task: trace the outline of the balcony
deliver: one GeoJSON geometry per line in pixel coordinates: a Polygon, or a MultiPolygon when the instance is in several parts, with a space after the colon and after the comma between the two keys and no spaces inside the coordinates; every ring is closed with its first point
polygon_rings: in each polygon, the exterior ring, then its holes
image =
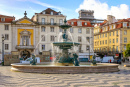
{"type": "Polygon", "coordinates": [[[38,24],[43,25],[57,25],[58,26],[64,24],[62,23],[54,23],[42,22],[38,22],[38,24]]]}
{"type": "Polygon", "coordinates": [[[35,45],[26,45],[28,46],[24,45],[18,45],[17,44],[16,49],[35,49],[34,46],[35,45]]]}

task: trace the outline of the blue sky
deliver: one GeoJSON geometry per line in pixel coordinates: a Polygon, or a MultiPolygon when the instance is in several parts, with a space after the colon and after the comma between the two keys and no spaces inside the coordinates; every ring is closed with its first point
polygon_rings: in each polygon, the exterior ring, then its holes
{"type": "Polygon", "coordinates": [[[126,18],[130,18],[130,0],[0,0],[0,14],[11,16],[15,16],[16,18],[17,19],[22,18],[25,11],[26,10],[28,15],[26,15],[30,18],[35,14],[33,13],[38,13],[48,8],[52,8],[52,9],[57,11],[61,11],[62,13],[63,14],[67,16],[67,19],[78,18],[78,10],[82,9],[93,10],[94,10],[95,13],[94,14],[95,18],[102,19],[106,19],[107,17],[107,15],[113,15],[117,18],[119,19],[126,18]]]}

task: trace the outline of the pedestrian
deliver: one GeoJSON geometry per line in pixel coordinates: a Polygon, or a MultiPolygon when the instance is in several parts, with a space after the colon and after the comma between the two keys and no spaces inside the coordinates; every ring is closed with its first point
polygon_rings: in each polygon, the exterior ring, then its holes
{"type": "Polygon", "coordinates": [[[110,58],[110,62],[111,64],[111,60],[110,58]]]}

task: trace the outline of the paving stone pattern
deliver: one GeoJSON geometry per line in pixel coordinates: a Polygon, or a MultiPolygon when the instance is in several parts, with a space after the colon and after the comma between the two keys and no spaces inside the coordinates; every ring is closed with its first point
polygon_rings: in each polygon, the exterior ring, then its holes
{"type": "Polygon", "coordinates": [[[10,71],[11,66],[0,66],[0,87],[130,87],[130,67],[123,67],[123,65],[120,65],[119,67],[120,71],[119,72],[109,73],[96,73],[78,74],[46,74],[30,73],[14,72],[10,71]]]}

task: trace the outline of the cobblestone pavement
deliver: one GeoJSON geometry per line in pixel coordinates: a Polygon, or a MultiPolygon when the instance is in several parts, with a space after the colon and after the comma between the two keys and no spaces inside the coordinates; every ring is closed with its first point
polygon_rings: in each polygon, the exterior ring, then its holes
{"type": "Polygon", "coordinates": [[[121,64],[119,67],[120,71],[119,72],[109,73],[96,73],[78,74],[46,74],[30,73],[14,72],[10,71],[11,66],[0,66],[0,87],[130,87],[130,67],[123,67],[121,64]]]}

